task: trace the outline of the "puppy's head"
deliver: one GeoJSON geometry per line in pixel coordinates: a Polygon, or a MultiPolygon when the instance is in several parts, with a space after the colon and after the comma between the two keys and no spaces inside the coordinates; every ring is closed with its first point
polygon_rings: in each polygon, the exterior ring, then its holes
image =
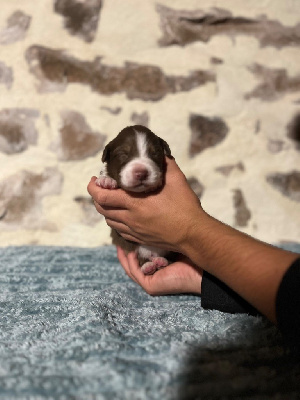
{"type": "Polygon", "coordinates": [[[160,187],[163,183],[163,178],[165,170],[165,155],[171,158],[171,152],[167,143],[156,135],[146,127],[138,125],[127,127],[120,132],[117,137],[107,144],[102,155],[102,162],[106,163],[107,174],[112,178],[116,180],[119,186],[125,190],[135,192],[146,192],[154,190],[160,187]]]}

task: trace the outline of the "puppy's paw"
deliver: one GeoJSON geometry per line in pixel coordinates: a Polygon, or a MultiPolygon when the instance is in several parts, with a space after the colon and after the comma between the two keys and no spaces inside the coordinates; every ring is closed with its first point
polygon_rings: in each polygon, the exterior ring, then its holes
{"type": "Polygon", "coordinates": [[[157,269],[160,269],[165,267],[169,265],[169,263],[167,259],[163,257],[158,256],[156,257],[152,257],[151,259],[152,263],[154,263],[155,264],[157,269]]]}
{"type": "Polygon", "coordinates": [[[116,181],[108,176],[103,175],[96,179],[95,183],[100,187],[106,189],[114,189],[118,188],[118,185],[116,181]]]}
{"type": "Polygon", "coordinates": [[[141,269],[145,276],[146,275],[151,275],[155,273],[157,269],[157,267],[155,263],[151,261],[149,261],[145,263],[141,266],[141,269]]]}
{"type": "Polygon", "coordinates": [[[143,264],[141,268],[145,276],[146,275],[151,275],[155,273],[158,270],[167,266],[169,263],[167,259],[163,257],[152,257],[151,260],[143,264]]]}

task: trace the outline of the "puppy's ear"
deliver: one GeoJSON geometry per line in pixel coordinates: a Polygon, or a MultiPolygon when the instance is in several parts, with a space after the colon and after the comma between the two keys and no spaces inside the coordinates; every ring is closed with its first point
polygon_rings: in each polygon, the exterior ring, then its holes
{"type": "Polygon", "coordinates": [[[160,138],[160,141],[162,146],[164,150],[165,155],[170,158],[172,158],[172,156],[170,148],[167,142],[160,138]]]}
{"type": "Polygon", "coordinates": [[[108,161],[110,156],[110,143],[108,143],[105,147],[103,151],[102,158],[103,159],[101,159],[103,163],[108,161]]]}

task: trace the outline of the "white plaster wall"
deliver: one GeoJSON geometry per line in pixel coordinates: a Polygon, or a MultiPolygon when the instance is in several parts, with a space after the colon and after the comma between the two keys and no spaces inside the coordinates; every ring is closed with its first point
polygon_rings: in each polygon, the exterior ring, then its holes
{"type": "MultiPolygon", "coordinates": [[[[64,109],[76,110],[84,115],[91,129],[107,136],[107,141],[111,139],[124,127],[131,124],[131,113],[149,113],[149,128],[168,142],[179,165],[188,177],[196,176],[205,188],[201,201],[204,208],[215,217],[234,226],[233,190],[239,188],[252,215],[247,227],[236,227],[267,242],[298,241],[300,236],[300,203],[285,196],[265,181],[267,174],[276,172],[283,173],[300,169],[300,151],[286,135],[287,125],[300,109],[300,91],[290,92],[268,102],[257,98],[246,100],[244,95],[255,88],[259,80],[247,67],[256,63],[275,69],[284,68],[290,76],[300,75],[300,46],[289,46],[279,49],[272,47],[261,47],[257,38],[249,36],[230,37],[222,35],[213,37],[208,43],[195,42],[185,46],[159,47],[158,42],[162,35],[159,25],[160,18],[156,10],[156,0],[105,0],[102,7],[95,41],[87,43],[77,36],[72,35],[64,28],[63,17],[53,11],[53,1],[1,0],[0,31],[6,27],[7,18],[17,9],[31,16],[31,24],[23,39],[7,45],[0,44],[0,61],[13,69],[13,83],[10,89],[0,84],[0,109],[28,108],[38,110],[40,114],[36,121],[39,142],[21,153],[9,155],[0,152],[0,169],[1,181],[17,175],[22,169],[40,174],[47,167],[55,167],[63,176],[62,193],[43,197],[37,218],[41,221],[33,230],[21,223],[12,226],[0,220],[0,245],[34,244],[82,246],[96,246],[109,243],[109,231],[103,219],[92,226],[86,223],[83,209],[73,200],[77,196],[87,196],[86,187],[91,176],[99,172],[101,154],[78,161],[61,162],[50,148],[57,137],[61,126],[60,111],[64,109]],[[126,61],[159,66],[166,75],[186,75],[197,68],[216,72],[216,81],[186,92],[166,95],[161,101],[128,100],[124,93],[117,93],[109,96],[101,95],[80,84],[69,85],[65,91],[39,92],[39,82],[29,70],[24,54],[31,45],[38,45],[54,49],[63,49],[78,59],[89,61],[100,55],[106,65],[123,66],[126,61]],[[224,141],[192,158],[188,154],[191,135],[188,121],[191,113],[223,118],[230,130],[224,141]],[[243,161],[245,172],[235,170],[227,177],[216,171],[217,167],[238,163],[243,161]],[[270,140],[284,141],[282,150],[275,153],[270,151],[270,140]],[[121,112],[116,116],[101,107],[121,108],[121,112]],[[220,58],[224,62],[215,66],[211,62],[212,57],[220,58]],[[257,121],[260,121],[260,131],[255,133],[257,121]]],[[[300,2],[294,0],[258,1],[230,0],[226,2],[213,0],[197,1],[161,0],[160,3],[174,9],[194,10],[215,7],[226,8],[234,14],[254,18],[263,13],[289,27],[299,23],[300,2]]]]}

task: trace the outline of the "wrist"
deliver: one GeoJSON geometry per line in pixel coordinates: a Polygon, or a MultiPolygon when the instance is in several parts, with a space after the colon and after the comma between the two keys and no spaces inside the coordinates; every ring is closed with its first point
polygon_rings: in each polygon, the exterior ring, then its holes
{"type": "Polygon", "coordinates": [[[177,245],[178,251],[186,256],[194,262],[197,266],[201,267],[207,263],[205,252],[205,246],[204,246],[208,231],[210,230],[210,221],[211,217],[200,207],[193,215],[192,217],[186,225],[185,231],[177,245]]]}
{"type": "Polygon", "coordinates": [[[191,288],[190,293],[197,294],[197,295],[201,295],[202,289],[201,291],[202,286],[203,272],[203,270],[202,270],[198,272],[197,277],[197,278],[193,280],[192,284],[193,286],[191,288]]]}

